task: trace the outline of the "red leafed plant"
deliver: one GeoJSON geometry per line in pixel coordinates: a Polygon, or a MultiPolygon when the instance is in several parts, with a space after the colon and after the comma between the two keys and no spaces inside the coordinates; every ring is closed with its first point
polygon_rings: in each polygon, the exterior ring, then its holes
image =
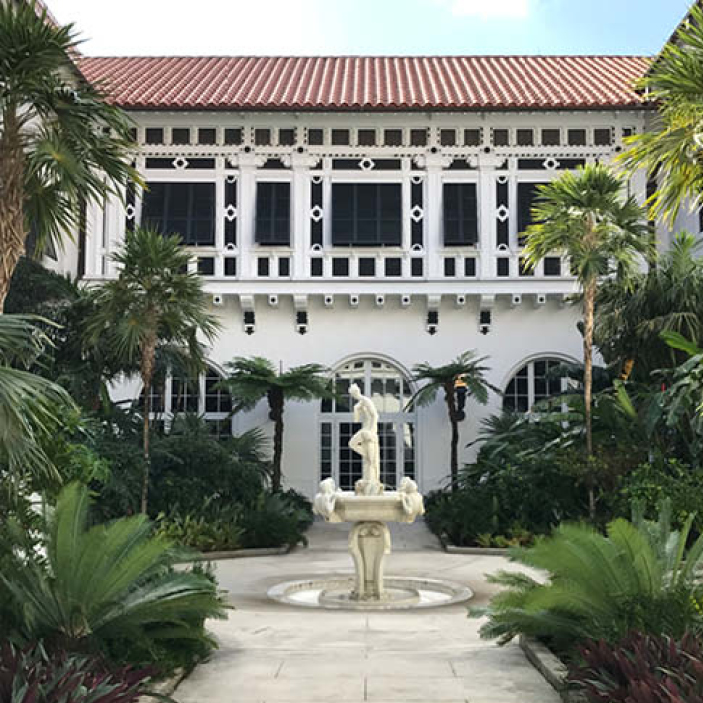
{"type": "Polygon", "coordinates": [[[24,649],[5,643],[0,648],[0,703],[133,703],[145,693],[144,683],[151,675],[151,671],[126,669],[109,673],[94,659],[65,653],[48,655],[40,644],[24,649]]]}
{"type": "Polygon", "coordinates": [[[703,701],[703,647],[701,639],[690,633],[677,640],[667,636],[656,636],[633,632],[614,646],[604,641],[589,641],[579,649],[583,664],[571,670],[570,681],[581,688],[590,703],[699,703],[703,701]]]}

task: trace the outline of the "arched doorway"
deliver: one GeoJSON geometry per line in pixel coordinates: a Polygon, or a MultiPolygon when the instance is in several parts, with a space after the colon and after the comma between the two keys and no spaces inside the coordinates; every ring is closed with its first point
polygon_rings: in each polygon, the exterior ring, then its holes
{"type": "Polygon", "coordinates": [[[348,393],[350,383],[358,383],[363,394],[372,398],[379,413],[379,436],[381,460],[381,480],[389,488],[396,488],[402,477],[416,478],[416,419],[414,411],[406,412],[406,406],[412,394],[409,381],[399,368],[384,360],[373,358],[362,358],[345,363],[334,372],[334,380],[338,395],[338,399],[322,401],[320,419],[320,479],[333,477],[339,487],[345,490],[353,490],[355,482],[362,477],[362,459],[348,447],[349,440],[360,426],[353,419],[353,402],[348,393]]]}

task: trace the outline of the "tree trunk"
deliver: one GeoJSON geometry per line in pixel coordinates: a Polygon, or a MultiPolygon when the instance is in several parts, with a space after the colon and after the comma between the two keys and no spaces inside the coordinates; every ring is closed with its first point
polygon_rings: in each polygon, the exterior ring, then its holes
{"type": "Polygon", "coordinates": [[[12,277],[18,261],[24,252],[26,236],[24,209],[24,153],[22,147],[20,130],[15,106],[11,105],[6,108],[2,116],[3,129],[0,135],[0,313],[2,313],[12,277]]]}
{"type": "MultiPolygon", "coordinates": [[[[584,291],[584,335],[583,342],[584,364],[584,410],[586,437],[586,452],[588,461],[593,457],[592,419],[592,356],[595,298],[597,283],[595,279],[587,284],[584,291]]],[[[591,519],[595,519],[595,500],[594,489],[591,485],[589,489],[589,510],[591,519]]]]}
{"type": "Polygon", "coordinates": [[[456,490],[458,486],[458,452],[459,432],[455,398],[454,391],[454,380],[445,384],[444,389],[451,429],[450,471],[452,490],[456,490]]]}
{"type": "Polygon", "coordinates": [[[143,471],[140,509],[142,513],[147,514],[150,473],[150,414],[151,410],[150,397],[152,387],[155,358],[156,340],[153,336],[145,344],[142,351],[141,370],[143,385],[144,400],[143,423],[143,449],[144,467],[143,471]]]}
{"type": "Polygon", "coordinates": [[[274,425],[273,451],[272,474],[272,490],[275,492],[280,491],[282,482],[282,461],[284,424],[283,419],[284,403],[283,394],[279,392],[269,391],[268,396],[269,404],[274,425]]]}

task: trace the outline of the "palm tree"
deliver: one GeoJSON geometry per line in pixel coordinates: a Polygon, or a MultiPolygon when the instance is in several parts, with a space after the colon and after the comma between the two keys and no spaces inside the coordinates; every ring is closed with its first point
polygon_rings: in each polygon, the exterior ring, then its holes
{"type": "Polygon", "coordinates": [[[222,384],[231,394],[235,403],[234,412],[251,409],[263,398],[267,399],[269,407],[269,417],[274,423],[272,482],[272,491],[279,491],[282,483],[282,460],[284,423],[283,418],[286,400],[310,401],[314,399],[329,398],[334,396],[325,366],[313,363],[294,367],[286,372],[278,372],[272,362],[262,357],[253,357],[249,358],[237,357],[227,365],[229,376],[222,384]]]}
{"type": "Polygon", "coordinates": [[[15,266],[24,253],[29,230],[33,227],[37,234],[37,250],[42,251],[50,239],[59,245],[63,236],[70,233],[79,220],[82,204],[89,200],[102,201],[107,194],[119,192],[128,179],[138,179],[127,155],[133,148],[129,119],[117,108],[105,102],[101,93],[82,78],[70,58],[79,43],[72,26],[58,27],[32,2],[0,2],[0,74],[2,82],[0,93],[0,309],[1,313],[15,266]]]}
{"type": "Polygon", "coordinates": [[[703,191],[703,133],[700,126],[703,115],[703,9],[698,2],[693,5],[689,20],[681,25],[672,42],[664,48],[640,83],[640,87],[658,107],[658,114],[645,133],[634,135],[628,139],[629,150],[621,155],[620,160],[631,173],[644,169],[649,177],[657,180],[658,187],[649,201],[651,215],[673,223],[683,201],[690,197],[694,205],[700,205],[703,191]]]}
{"type": "Polygon", "coordinates": [[[676,367],[685,357],[662,340],[661,334],[672,330],[703,346],[703,260],[698,256],[696,237],[683,231],[676,238],[670,251],[661,256],[655,269],[634,276],[630,284],[626,286],[615,280],[604,283],[599,289],[596,297],[595,342],[606,362],[618,372],[624,380],[634,377],[643,382],[649,382],[653,370],[676,367]]]}
{"type": "Polygon", "coordinates": [[[464,402],[469,395],[483,405],[488,402],[489,390],[499,393],[498,389],[486,381],[484,375],[490,369],[482,364],[486,357],[477,358],[474,351],[468,351],[461,354],[452,362],[444,366],[434,367],[427,362],[416,365],[413,369],[413,381],[425,383],[409,400],[408,407],[417,406],[421,407],[430,405],[435,401],[438,391],[443,390],[452,432],[451,437],[450,470],[452,489],[456,488],[458,483],[458,460],[459,422],[465,418],[463,410],[457,403],[457,387],[465,389],[464,402]]]}
{"type": "Polygon", "coordinates": [[[545,257],[556,252],[561,252],[569,257],[571,269],[583,293],[584,317],[583,322],[584,396],[587,456],[593,456],[591,407],[592,403],[593,365],[592,357],[595,299],[599,280],[614,273],[622,280],[629,279],[636,268],[638,252],[648,256],[651,252],[651,241],[643,210],[634,197],[623,197],[624,183],[607,167],[600,164],[590,164],[574,172],[568,171],[552,182],[539,186],[539,194],[532,212],[534,223],[527,228],[527,242],[524,252],[527,267],[532,269],[545,257]]]}
{"type": "Polygon", "coordinates": [[[63,417],[77,409],[67,392],[57,384],[25,370],[34,365],[51,341],[37,323],[47,321],[20,315],[0,315],[0,465],[4,464],[8,467],[12,481],[2,481],[6,488],[15,487],[28,471],[41,482],[56,481],[60,478],[43,448],[60,425],[63,417]]]}
{"type": "Polygon", "coordinates": [[[143,413],[143,448],[145,463],[142,487],[141,510],[146,513],[148,501],[150,455],[149,435],[150,431],[150,399],[153,383],[157,350],[160,345],[166,344],[184,347],[195,368],[201,368],[204,364],[202,348],[197,338],[198,332],[211,342],[220,327],[216,318],[207,311],[207,303],[198,274],[186,272],[190,254],[182,248],[180,237],[163,235],[147,228],[138,228],[128,234],[123,249],[112,257],[121,267],[117,279],[106,282],[97,294],[96,304],[88,325],[89,342],[95,344],[109,343],[127,366],[138,365],[143,387],[144,406],[143,413]]]}

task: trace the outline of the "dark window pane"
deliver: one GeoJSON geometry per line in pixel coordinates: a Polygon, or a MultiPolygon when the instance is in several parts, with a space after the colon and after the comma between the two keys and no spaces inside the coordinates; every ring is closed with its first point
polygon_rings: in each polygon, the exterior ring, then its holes
{"type": "Polygon", "coordinates": [[[185,145],[190,143],[190,128],[172,128],[172,144],[185,145]]]}
{"type": "Polygon", "coordinates": [[[544,260],[544,276],[561,276],[561,262],[560,258],[556,257],[546,257],[544,260]]]}
{"type": "Polygon", "coordinates": [[[568,129],[568,144],[572,146],[586,146],[586,129],[568,129]]]}
{"type": "Polygon", "coordinates": [[[560,145],[561,138],[559,129],[543,129],[541,135],[541,142],[543,146],[556,146],[560,145]]]}
{"type": "Polygon", "coordinates": [[[534,276],[534,270],[532,267],[528,267],[527,262],[522,256],[519,260],[519,276],[523,277],[530,276],[534,276]]]}
{"type": "Polygon", "coordinates": [[[210,276],[214,275],[214,258],[210,257],[204,258],[199,258],[197,263],[198,267],[198,274],[206,276],[210,276]]]}
{"type": "Polygon", "coordinates": [[[254,144],[262,146],[266,146],[271,144],[271,130],[266,128],[259,128],[254,130],[254,144]]]}
{"type": "Polygon", "coordinates": [[[401,146],[403,142],[403,134],[402,130],[398,129],[386,129],[384,132],[384,144],[387,146],[401,146]]]}
{"type": "Polygon", "coordinates": [[[147,128],[145,135],[145,140],[147,144],[164,144],[164,132],[163,128],[147,128]]]}
{"type": "Polygon", "coordinates": [[[534,133],[532,129],[518,129],[516,135],[517,141],[517,145],[522,146],[532,146],[534,143],[534,133]]]}
{"type": "Polygon", "coordinates": [[[464,259],[464,275],[467,277],[476,277],[476,259],[468,257],[464,259]]]}
{"type": "Polygon", "coordinates": [[[443,208],[444,246],[471,245],[477,242],[477,192],[476,185],[472,183],[445,183],[443,189],[443,208]]]}
{"type": "Polygon", "coordinates": [[[360,184],[338,183],[332,185],[332,232],[333,244],[337,246],[400,246],[402,238],[402,193],[400,184],[360,184]]]}
{"type": "Polygon", "coordinates": [[[411,275],[414,277],[423,277],[423,259],[419,258],[411,258],[411,275]]]}
{"type": "Polygon", "coordinates": [[[333,129],[331,134],[332,136],[331,141],[332,145],[349,145],[350,141],[349,136],[349,130],[343,129],[333,129]]]}
{"type": "Polygon", "coordinates": [[[385,259],[385,276],[390,277],[397,277],[402,275],[402,259],[395,257],[385,259]]]}
{"type": "Polygon", "coordinates": [[[497,267],[497,276],[501,277],[505,277],[509,276],[509,259],[505,257],[501,257],[496,259],[497,267]]]}
{"type": "Polygon", "coordinates": [[[309,129],[307,135],[307,140],[309,145],[322,145],[324,142],[324,131],[321,129],[309,129]]]}
{"type": "Polygon", "coordinates": [[[257,272],[258,276],[265,277],[269,276],[270,269],[269,258],[267,257],[259,257],[257,260],[257,272]]]}
{"type": "Polygon", "coordinates": [[[518,183],[518,232],[521,234],[525,232],[527,228],[532,222],[532,211],[538,192],[538,183],[518,183]]]}
{"type": "Polygon", "coordinates": [[[216,129],[212,128],[200,128],[198,131],[198,143],[202,145],[212,145],[216,144],[216,129]]]}
{"type": "Polygon", "coordinates": [[[225,276],[236,276],[236,258],[229,257],[224,259],[224,272],[225,276]]]}
{"type": "Polygon", "coordinates": [[[332,258],[332,272],[333,276],[338,277],[345,277],[349,275],[349,260],[346,258],[332,258]]]}
{"type": "Polygon", "coordinates": [[[444,258],[444,276],[449,277],[454,277],[456,274],[456,262],[454,258],[444,258]]]}
{"type": "Polygon", "coordinates": [[[295,144],[296,138],[296,130],[293,128],[287,128],[283,129],[280,129],[278,133],[278,141],[280,145],[289,146],[295,144]]]}
{"type": "Polygon", "coordinates": [[[312,258],[311,261],[311,276],[316,277],[323,277],[323,258],[312,258]]]}
{"type": "Polygon", "coordinates": [[[358,145],[363,146],[374,146],[376,143],[376,131],[373,129],[359,129],[357,133],[357,139],[358,145]]]}
{"type": "Polygon", "coordinates": [[[440,144],[443,146],[456,146],[456,131],[451,129],[441,129],[440,132],[440,144]]]}
{"type": "Polygon", "coordinates": [[[257,186],[256,221],[256,230],[255,239],[258,244],[277,245],[289,245],[290,241],[290,182],[259,182],[257,186]]]}
{"type": "Polygon", "coordinates": [[[364,257],[359,259],[359,275],[366,277],[375,275],[375,268],[376,262],[374,258],[364,257]]]}
{"type": "Polygon", "coordinates": [[[594,144],[600,146],[607,146],[611,145],[612,141],[612,133],[611,129],[607,128],[598,128],[594,130],[594,144]]]}
{"type": "Polygon", "coordinates": [[[242,128],[226,128],[224,134],[224,141],[226,145],[238,145],[242,143],[242,128]]]}
{"type": "Polygon", "coordinates": [[[464,132],[464,142],[466,146],[477,146],[481,144],[481,129],[465,129],[464,132]]]}
{"type": "Polygon", "coordinates": [[[509,130],[505,129],[493,129],[493,142],[494,146],[508,146],[510,141],[509,136],[509,130]]]}
{"type": "Polygon", "coordinates": [[[410,142],[412,146],[426,146],[427,142],[427,129],[412,129],[410,133],[410,142]]]}
{"type": "Polygon", "coordinates": [[[290,257],[282,257],[278,259],[278,275],[282,277],[286,277],[290,276],[290,257]]]}

